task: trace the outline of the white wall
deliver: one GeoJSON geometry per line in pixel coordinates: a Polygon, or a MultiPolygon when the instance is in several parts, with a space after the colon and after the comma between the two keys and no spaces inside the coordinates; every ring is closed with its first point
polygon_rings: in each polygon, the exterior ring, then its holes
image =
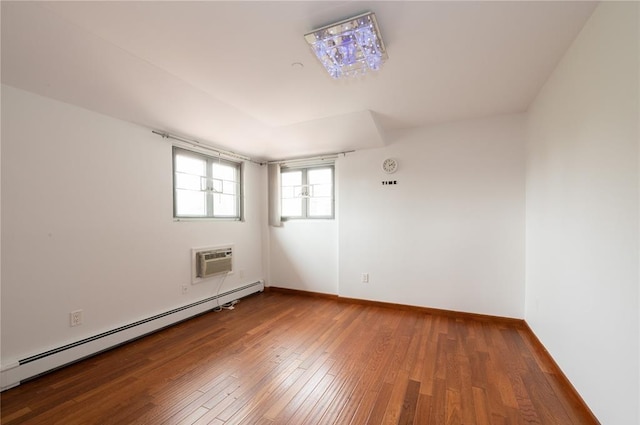
{"type": "Polygon", "coordinates": [[[246,222],[213,221],[195,222],[174,222],[172,215],[172,173],[171,144],[144,128],[3,85],[2,90],[2,307],[2,365],[27,356],[215,295],[219,282],[216,278],[196,285],[190,285],[191,273],[190,250],[194,247],[235,244],[235,273],[227,277],[222,286],[222,292],[263,278],[262,232],[266,209],[263,183],[266,179],[266,169],[246,163],[246,222]],[[77,327],[69,327],[69,311],[84,309],[84,323],[77,327]],[[183,296],[180,288],[184,283],[189,285],[189,292],[183,296]]]}
{"type": "Polygon", "coordinates": [[[527,171],[526,320],[603,424],[639,424],[639,399],[638,298],[639,276],[638,251],[639,247],[638,78],[638,3],[606,2],[598,7],[531,107],[528,117],[527,171]]]}
{"type": "Polygon", "coordinates": [[[338,263],[337,220],[290,220],[284,222],[282,227],[270,227],[270,270],[269,285],[284,288],[334,295],[338,293],[338,263]]]}
{"type": "Polygon", "coordinates": [[[524,314],[524,150],[523,116],[513,115],[482,120],[453,123],[397,135],[393,144],[384,148],[361,151],[345,156],[340,164],[339,295],[348,297],[477,313],[522,318],[524,314]],[[388,157],[396,158],[400,166],[396,174],[388,175],[381,170],[381,162],[388,157]],[[370,283],[361,283],[361,273],[370,273],[370,283]],[[382,185],[383,180],[396,180],[398,185],[382,185]]]}
{"type": "MultiPolygon", "coordinates": [[[[338,294],[338,240],[339,202],[335,200],[335,220],[284,220],[281,227],[268,226],[269,248],[268,254],[269,260],[269,278],[267,283],[272,286],[333,295],[338,294]]],[[[335,193],[339,193],[340,164],[342,159],[337,158],[335,162],[335,193]]]]}
{"type": "Polygon", "coordinates": [[[524,317],[524,119],[521,114],[450,124],[392,135],[394,143],[388,147],[358,151],[340,158],[336,165],[337,201],[335,221],[287,221],[282,228],[270,227],[270,285],[313,292],[335,294],[346,297],[519,318],[524,317]],[[400,165],[398,173],[387,175],[381,170],[381,162],[388,157],[396,158],[400,165]],[[370,283],[361,283],[362,273],[369,273],[370,283]],[[382,180],[397,180],[397,185],[382,185],[382,180]]]}

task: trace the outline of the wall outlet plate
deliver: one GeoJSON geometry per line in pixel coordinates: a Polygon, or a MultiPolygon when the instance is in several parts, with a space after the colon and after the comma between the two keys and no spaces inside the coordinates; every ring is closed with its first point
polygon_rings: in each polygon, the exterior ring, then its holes
{"type": "Polygon", "coordinates": [[[70,326],[73,327],[81,325],[83,320],[83,310],[78,310],[70,312],[70,326]]]}

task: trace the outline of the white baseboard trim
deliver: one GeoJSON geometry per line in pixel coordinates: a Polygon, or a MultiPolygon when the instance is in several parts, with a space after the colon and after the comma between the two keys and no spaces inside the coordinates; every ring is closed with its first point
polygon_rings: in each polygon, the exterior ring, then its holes
{"type": "Polygon", "coordinates": [[[7,365],[3,365],[0,369],[0,392],[13,387],[26,380],[101,352],[154,332],[192,317],[206,312],[212,309],[211,301],[218,300],[221,305],[232,301],[264,290],[264,281],[261,280],[200,301],[159,314],[91,337],[28,357],[7,365]]]}

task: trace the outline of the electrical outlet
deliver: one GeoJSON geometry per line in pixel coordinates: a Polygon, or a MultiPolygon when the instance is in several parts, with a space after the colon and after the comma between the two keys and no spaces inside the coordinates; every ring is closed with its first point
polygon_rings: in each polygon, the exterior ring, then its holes
{"type": "Polygon", "coordinates": [[[70,312],[70,326],[73,327],[78,326],[82,324],[83,316],[83,310],[78,310],[70,312]]]}
{"type": "Polygon", "coordinates": [[[362,283],[369,283],[369,274],[367,273],[363,273],[361,279],[362,283]]]}
{"type": "Polygon", "coordinates": [[[182,285],[181,290],[182,290],[182,294],[187,294],[189,288],[188,285],[182,285]]]}

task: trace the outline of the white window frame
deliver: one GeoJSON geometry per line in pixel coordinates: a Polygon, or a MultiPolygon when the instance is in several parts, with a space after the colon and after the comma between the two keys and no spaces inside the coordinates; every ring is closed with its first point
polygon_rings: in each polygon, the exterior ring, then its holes
{"type": "Polygon", "coordinates": [[[243,221],[244,217],[243,192],[244,192],[243,181],[243,163],[222,158],[183,148],[175,145],[172,150],[173,192],[173,216],[176,221],[187,219],[188,220],[207,220],[216,219],[238,221],[243,221]],[[206,173],[207,189],[201,190],[206,193],[206,215],[178,215],[177,200],[176,173],[176,156],[179,154],[201,159],[206,161],[206,173]],[[212,163],[222,163],[233,166],[236,170],[237,182],[234,182],[237,186],[235,198],[237,214],[231,216],[227,215],[216,214],[214,207],[214,197],[215,193],[210,186],[210,182],[218,179],[213,179],[212,172],[212,163]]]}
{"type": "MultiPolygon", "coordinates": [[[[281,175],[290,172],[302,171],[302,178],[301,187],[309,187],[307,174],[309,170],[322,169],[330,169],[332,178],[331,187],[331,214],[326,216],[309,216],[309,204],[312,196],[305,196],[301,198],[302,206],[302,214],[299,216],[286,216],[281,214],[281,221],[294,220],[331,220],[335,219],[335,168],[334,164],[321,164],[323,165],[303,166],[283,166],[280,171],[281,175]]],[[[282,192],[280,202],[282,203],[282,192]]]]}

